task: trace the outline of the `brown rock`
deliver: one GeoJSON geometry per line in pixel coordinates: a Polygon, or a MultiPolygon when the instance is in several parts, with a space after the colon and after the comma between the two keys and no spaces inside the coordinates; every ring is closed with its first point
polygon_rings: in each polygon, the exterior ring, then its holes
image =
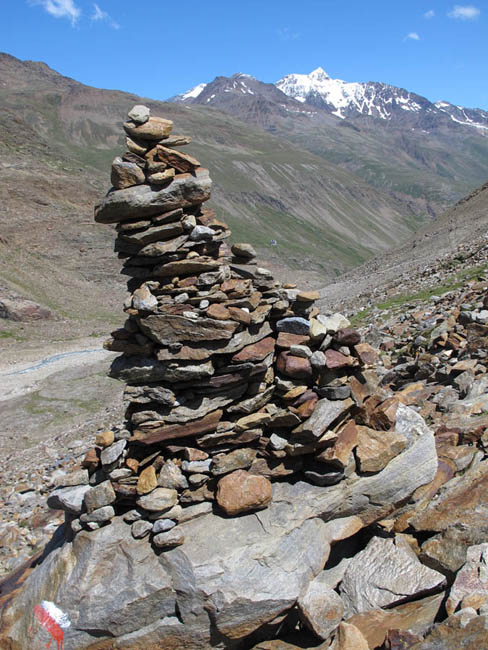
{"type": "Polygon", "coordinates": [[[123,161],[120,157],[116,157],[112,165],[111,178],[111,182],[114,188],[119,189],[124,189],[132,186],[141,184],[145,182],[145,174],[139,165],[131,162],[123,161]]]}
{"type": "Polygon", "coordinates": [[[263,360],[274,351],[275,341],[272,337],[267,337],[255,343],[247,346],[232,357],[232,363],[240,363],[249,362],[256,363],[263,360]]]}
{"type": "Polygon", "coordinates": [[[289,349],[293,345],[308,345],[310,341],[310,337],[306,335],[302,335],[294,334],[286,332],[279,332],[276,344],[278,348],[289,349]]]}
{"type": "Polygon", "coordinates": [[[209,318],[201,319],[192,319],[182,316],[165,313],[160,313],[147,316],[139,321],[140,328],[147,336],[159,343],[165,345],[187,341],[194,342],[201,342],[231,339],[238,326],[237,322],[229,321],[214,320],[209,318]]]}
{"type": "Polygon", "coordinates": [[[358,628],[367,641],[370,648],[381,647],[388,635],[388,630],[410,630],[414,632],[423,633],[427,632],[432,626],[445,594],[443,592],[414,602],[400,605],[389,610],[376,609],[363,613],[356,614],[347,621],[358,628]]]}
{"type": "Polygon", "coordinates": [[[312,366],[310,360],[306,358],[298,357],[292,355],[288,352],[281,352],[278,357],[277,362],[277,367],[278,371],[287,376],[296,379],[307,379],[312,377],[312,366]]]}
{"type": "Polygon", "coordinates": [[[230,320],[230,313],[228,309],[224,305],[217,303],[212,303],[208,308],[206,312],[206,316],[212,319],[221,320],[230,320]]]}
{"type": "Polygon", "coordinates": [[[132,439],[147,445],[154,444],[169,440],[187,437],[194,437],[200,434],[214,431],[223,414],[223,410],[217,410],[198,420],[193,421],[183,425],[178,424],[159,427],[151,430],[150,432],[142,430],[136,429],[132,439]]]}
{"type": "Polygon", "coordinates": [[[124,129],[131,138],[139,139],[144,141],[149,140],[160,140],[171,133],[173,121],[158,117],[150,117],[148,121],[143,124],[137,125],[136,123],[129,121],[123,124],[124,129]]]}
{"type": "Polygon", "coordinates": [[[354,346],[354,352],[357,357],[362,365],[368,366],[372,365],[376,365],[378,361],[378,355],[376,351],[367,343],[363,342],[358,344],[354,346]]]}
{"type": "Polygon", "coordinates": [[[98,451],[94,448],[92,448],[87,451],[81,463],[82,468],[87,469],[91,472],[95,470],[99,463],[98,451]]]}
{"type": "Polygon", "coordinates": [[[251,322],[251,317],[250,313],[240,308],[231,306],[228,309],[230,319],[246,326],[248,326],[251,322]]]}
{"type": "Polygon", "coordinates": [[[146,494],[150,492],[157,487],[158,484],[155,470],[153,465],[150,465],[144,469],[139,476],[137,484],[137,494],[140,495],[146,494]]]}
{"type": "Polygon", "coordinates": [[[182,275],[199,274],[216,270],[219,266],[219,261],[210,258],[202,257],[191,258],[167,263],[158,266],[154,268],[153,273],[154,277],[173,277],[182,275]]]}
{"type": "Polygon", "coordinates": [[[396,456],[405,448],[407,441],[404,436],[395,432],[379,431],[363,426],[357,427],[358,437],[356,454],[359,464],[359,468],[361,472],[378,472],[382,469],[396,456]]]}
{"type": "Polygon", "coordinates": [[[326,449],[316,456],[317,461],[330,463],[340,469],[346,467],[349,461],[352,451],[356,447],[358,439],[358,428],[352,419],[344,425],[339,431],[333,446],[326,449]]]}
{"type": "Polygon", "coordinates": [[[218,484],[216,498],[219,505],[227,515],[234,516],[238,514],[264,508],[271,502],[272,496],[272,487],[270,482],[265,477],[253,475],[244,470],[237,470],[221,479],[218,484]]]}
{"type": "Polygon", "coordinates": [[[312,302],[320,299],[320,293],[317,291],[302,291],[297,294],[296,300],[300,302],[312,302]]]}
{"type": "Polygon", "coordinates": [[[114,440],[115,440],[115,436],[114,432],[110,430],[107,430],[97,434],[95,441],[96,445],[100,446],[104,448],[108,447],[113,444],[114,440]]]}
{"type": "Polygon", "coordinates": [[[336,350],[330,349],[325,350],[326,364],[327,368],[331,369],[338,369],[350,366],[353,364],[351,357],[344,355],[336,350]]]}
{"type": "Polygon", "coordinates": [[[362,634],[354,625],[342,621],[339,626],[334,641],[330,647],[330,650],[370,650],[370,647],[362,634]]]}
{"type": "Polygon", "coordinates": [[[201,167],[199,161],[187,154],[171,149],[166,148],[162,143],[156,146],[159,159],[182,173],[188,172],[192,173],[197,167],[201,167]]]}

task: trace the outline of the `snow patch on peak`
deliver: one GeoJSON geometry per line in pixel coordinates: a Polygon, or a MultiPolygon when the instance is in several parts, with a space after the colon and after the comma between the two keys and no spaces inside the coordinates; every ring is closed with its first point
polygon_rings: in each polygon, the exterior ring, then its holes
{"type": "Polygon", "coordinates": [[[200,95],[207,85],[206,83],[201,83],[181,95],[181,100],[194,99],[198,97],[200,95]]]}

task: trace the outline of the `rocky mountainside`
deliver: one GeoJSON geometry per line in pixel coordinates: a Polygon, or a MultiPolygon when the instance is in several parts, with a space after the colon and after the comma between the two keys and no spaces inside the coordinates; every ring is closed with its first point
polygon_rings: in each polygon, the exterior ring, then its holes
{"type": "MultiPolygon", "coordinates": [[[[456,650],[461,647],[483,648],[488,632],[487,524],[488,409],[488,246],[477,253],[484,261],[475,278],[431,300],[413,300],[383,323],[356,330],[342,313],[321,313],[315,303],[319,294],[276,281],[270,272],[256,264],[254,248],[244,242],[228,247],[229,229],[208,207],[211,179],[197,159],[180,149],[190,138],[171,133],[172,121],[152,116],[146,106],[135,106],[124,125],[127,148],[112,164],[113,190],[95,205],[96,222],[115,225],[115,248],[129,280],[123,327],[113,332],[107,347],[124,353],[112,365],[110,374],[125,382],[125,419],[86,442],[86,453],[77,461],[61,448],[57,471],[43,474],[21,470],[31,483],[18,486],[12,471],[18,461],[15,450],[6,459],[9,481],[3,483],[2,545],[28,556],[65,514],[50,543],[0,583],[0,645],[11,650],[56,644],[65,650],[152,649],[223,650],[404,650],[456,650]],[[34,507],[35,512],[22,536],[9,519],[34,507]],[[49,519],[39,493],[54,486],[47,503],[56,512],[49,519]]],[[[38,473],[44,461],[32,458],[38,473]]]]}
{"type": "Polygon", "coordinates": [[[307,75],[289,74],[275,84],[266,84],[240,72],[230,78],[218,77],[210,83],[202,84],[169,100],[192,105],[211,106],[262,127],[354,172],[378,188],[387,189],[412,206],[417,213],[438,214],[448,205],[481,184],[486,179],[486,156],[488,152],[488,112],[478,109],[469,109],[443,102],[434,103],[412,92],[379,82],[352,83],[330,78],[321,67],[307,75]]]}
{"type": "MultiPolygon", "coordinates": [[[[70,319],[77,313],[70,297],[81,293],[85,296],[86,324],[91,320],[91,333],[96,327],[103,305],[93,291],[93,282],[115,300],[120,287],[112,260],[102,258],[106,245],[105,234],[95,230],[89,221],[89,208],[96,194],[110,185],[106,169],[122,143],[119,128],[128,107],[139,99],[123,92],[94,89],[59,75],[42,63],[22,62],[6,54],[0,56],[0,101],[2,106],[0,152],[3,173],[2,252],[0,259],[1,285],[70,319]],[[51,273],[60,281],[51,282],[51,273]],[[78,290],[65,290],[70,284],[78,290]]],[[[227,219],[238,237],[246,236],[280,273],[288,273],[290,269],[314,271],[322,278],[331,277],[406,238],[415,228],[418,220],[411,209],[396,198],[372,188],[360,178],[291,143],[209,108],[147,102],[155,113],[177,119],[184,129],[195,134],[191,151],[214,169],[214,194],[219,215],[227,219]]]]}

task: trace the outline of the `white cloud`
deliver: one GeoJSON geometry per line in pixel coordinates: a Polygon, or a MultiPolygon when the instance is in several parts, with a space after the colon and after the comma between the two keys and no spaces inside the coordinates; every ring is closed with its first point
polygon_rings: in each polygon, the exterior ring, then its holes
{"type": "Polygon", "coordinates": [[[470,5],[467,6],[455,5],[453,9],[447,13],[448,17],[461,20],[476,20],[479,16],[481,12],[477,7],[470,5]]]}
{"type": "Polygon", "coordinates": [[[420,40],[420,36],[415,32],[410,32],[405,38],[405,40],[413,40],[418,41],[420,40]]]}
{"type": "Polygon", "coordinates": [[[431,9],[431,10],[428,11],[424,13],[424,18],[429,19],[433,18],[435,15],[435,11],[431,9]]]}
{"type": "Polygon", "coordinates": [[[40,5],[44,8],[46,12],[57,18],[68,18],[74,26],[75,24],[81,14],[81,9],[76,6],[73,0],[31,0],[31,4],[40,5]]]}
{"type": "Polygon", "coordinates": [[[119,29],[120,25],[112,19],[110,15],[106,12],[101,9],[96,3],[93,3],[94,11],[91,17],[91,21],[103,21],[108,23],[111,27],[115,29],[119,29]]]}

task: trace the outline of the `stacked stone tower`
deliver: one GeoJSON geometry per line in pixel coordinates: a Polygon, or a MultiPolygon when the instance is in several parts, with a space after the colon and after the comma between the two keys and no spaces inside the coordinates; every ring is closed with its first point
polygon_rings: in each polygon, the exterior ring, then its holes
{"type": "MultiPolygon", "coordinates": [[[[135,106],[125,124],[127,152],[112,162],[112,189],[94,210],[97,223],[116,224],[115,250],[122,261],[130,295],[123,306],[128,319],[106,344],[107,349],[123,353],[112,365],[110,373],[125,382],[126,423],[118,429],[98,435],[97,446],[85,457],[86,485],[78,488],[76,505],[65,486],[51,495],[51,504],[71,512],[73,531],[105,525],[117,514],[123,514],[135,537],[149,537],[156,546],[165,548],[184,543],[177,523],[213,510],[227,517],[267,506],[272,498],[271,482],[295,476],[321,486],[334,484],[357,470],[353,451],[359,435],[349,414],[358,401],[351,398],[353,384],[359,397],[364,380],[364,366],[375,361],[373,353],[341,314],[322,316],[314,305],[319,293],[298,291],[294,285],[280,285],[266,269],[256,265],[254,249],[248,244],[228,245],[229,230],[204,203],[210,198],[210,175],[195,158],[177,149],[191,141],[187,136],[172,135],[172,121],[150,116],[147,107],[135,106]]],[[[405,442],[395,433],[391,442],[394,456],[405,442]]]]}

